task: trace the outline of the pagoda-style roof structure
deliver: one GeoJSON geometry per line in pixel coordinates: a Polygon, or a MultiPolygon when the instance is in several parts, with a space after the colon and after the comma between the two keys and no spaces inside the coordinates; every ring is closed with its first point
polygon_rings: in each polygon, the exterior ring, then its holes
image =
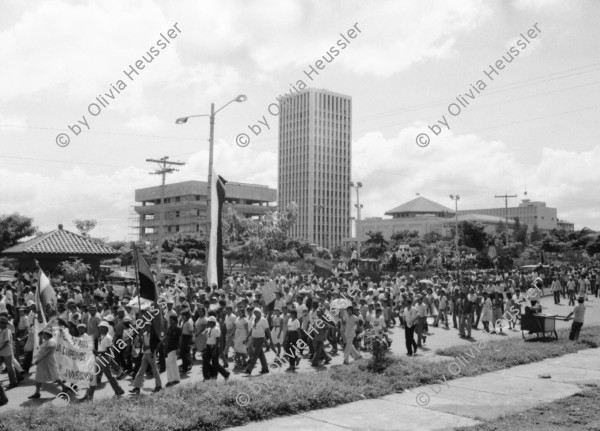
{"type": "Polygon", "coordinates": [[[419,197],[400,205],[386,212],[385,215],[391,215],[395,218],[408,217],[414,217],[420,215],[432,215],[440,217],[444,217],[454,216],[455,211],[451,209],[426,198],[419,196],[419,197]]]}
{"type": "Polygon", "coordinates": [[[34,260],[38,260],[42,267],[53,269],[62,261],[72,259],[80,259],[91,265],[93,270],[98,270],[101,260],[117,257],[120,253],[114,249],[90,238],[79,235],[63,229],[63,225],[59,225],[58,229],[40,236],[18,244],[2,251],[0,254],[18,259],[22,270],[35,268],[34,260]]]}

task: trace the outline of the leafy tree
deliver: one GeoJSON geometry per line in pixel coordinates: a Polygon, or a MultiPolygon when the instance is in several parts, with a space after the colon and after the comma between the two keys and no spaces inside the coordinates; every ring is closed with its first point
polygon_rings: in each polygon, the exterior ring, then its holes
{"type": "Polygon", "coordinates": [[[414,231],[405,230],[401,231],[395,232],[391,235],[390,239],[395,242],[394,245],[403,244],[408,242],[412,239],[420,237],[419,236],[419,231],[414,231]]]}
{"type": "Polygon", "coordinates": [[[97,224],[97,220],[93,219],[74,219],[73,222],[76,228],[82,236],[87,237],[89,237],[89,232],[95,228],[97,224]]]}
{"type": "Polygon", "coordinates": [[[521,256],[522,259],[533,260],[538,260],[539,262],[540,256],[540,248],[532,244],[525,248],[521,256]]]}
{"type": "Polygon", "coordinates": [[[530,235],[530,238],[532,243],[536,243],[542,240],[542,234],[539,229],[537,225],[534,225],[532,231],[530,235]]]}
{"type": "Polygon", "coordinates": [[[89,265],[84,263],[81,259],[76,259],[73,261],[64,261],[59,264],[58,268],[63,274],[64,278],[68,281],[81,281],[85,280],[85,276],[89,273],[91,269],[89,265]]]}
{"type": "Polygon", "coordinates": [[[474,248],[478,251],[482,251],[488,243],[488,236],[485,230],[484,225],[478,222],[464,221],[459,223],[459,236],[466,247],[474,248]]]}
{"type": "Polygon", "coordinates": [[[163,241],[162,248],[165,253],[165,261],[168,265],[172,265],[176,264],[185,265],[194,259],[202,259],[205,257],[205,253],[207,246],[207,242],[206,238],[203,234],[191,233],[177,233],[177,234],[167,237],[163,241]]]}
{"type": "Polygon", "coordinates": [[[364,251],[364,255],[374,258],[378,258],[385,253],[388,243],[384,238],[382,232],[376,232],[370,231],[365,234],[369,237],[365,242],[366,247],[364,251]]]}
{"type": "Polygon", "coordinates": [[[224,255],[227,259],[240,261],[242,265],[246,264],[250,265],[252,261],[258,259],[262,261],[282,261],[293,262],[301,259],[304,254],[312,251],[307,241],[296,238],[290,238],[289,233],[297,218],[297,206],[294,202],[286,208],[276,212],[268,212],[259,219],[240,218],[233,209],[229,208],[225,218],[225,229],[227,240],[225,245],[226,249],[224,255]]]}
{"type": "Polygon", "coordinates": [[[434,231],[426,233],[423,237],[423,242],[430,244],[436,243],[442,239],[442,235],[437,232],[434,231]]]}
{"type": "Polygon", "coordinates": [[[513,231],[513,239],[515,242],[519,242],[525,246],[527,245],[527,235],[528,225],[524,224],[521,224],[519,219],[520,218],[516,217],[514,219],[515,223],[513,231]]]}
{"type": "Polygon", "coordinates": [[[0,215],[0,251],[15,245],[20,239],[35,235],[38,228],[32,225],[33,219],[16,213],[8,215],[0,215]]]}
{"type": "Polygon", "coordinates": [[[111,242],[106,242],[106,245],[118,251],[120,254],[116,260],[118,265],[124,266],[126,271],[128,266],[133,265],[133,251],[131,248],[130,243],[123,241],[113,241],[111,242]]]}
{"type": "Polygon", "coordinates": [[[587,244],[586,249],[587,253],[591,256],[600,253],[600,235],[597,235],[595,239],[596,240],[591,241],[587,244]]]}

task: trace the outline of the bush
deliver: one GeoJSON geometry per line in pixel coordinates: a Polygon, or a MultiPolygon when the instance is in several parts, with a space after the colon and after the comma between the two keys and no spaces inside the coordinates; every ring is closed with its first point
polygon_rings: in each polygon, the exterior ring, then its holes
{"type": "Polygon", "coordinates": [[[387,337],[382,333],[372,330],[365,331],[365,344],[368,348],[372,356],[367,365],[367,369],[374,372],[379,373],[383,372],[386,369],[390,362],[389,356],[389,348],[391,343],[389,342],[387,337]]]}

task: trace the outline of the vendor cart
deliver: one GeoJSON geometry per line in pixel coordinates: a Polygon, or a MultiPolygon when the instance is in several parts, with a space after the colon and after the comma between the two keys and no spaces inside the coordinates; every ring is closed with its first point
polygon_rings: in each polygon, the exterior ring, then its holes
{"type": "Polygon", "coordinates": [[[521,329],[523,338],[527,341],[534,339],[553,339],[551,338],[559,339],[556,330],[556,320],[567,321],[571,319],[565,316],[555,315],[550,315],[538,313],[536,314],[525,314],[521,315],[521,329]]]}

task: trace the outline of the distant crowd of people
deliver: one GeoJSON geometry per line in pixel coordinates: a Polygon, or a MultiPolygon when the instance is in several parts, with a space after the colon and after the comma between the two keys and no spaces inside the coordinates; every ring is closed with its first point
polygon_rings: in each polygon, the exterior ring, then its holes
{"type": "MultiPolygon", "coordinates": [[[[397,273],[377,281],[352,273],[337,273],[329,277],[295,273],[279,276],[235,274],[227,277],[222,288],[205,286],[201,278],[192,276],[166,279],[158,283],[166,315],[157,333],[150,318],[139,329],[136,322],[147,312],[148,303],[138,308],[133,284],[116,286],[103,279],[91,279],[84,283],[64,281],[59,274],[49,274],[58,298],[56,309],[46,309],[48,324],[39,334],[41,343],[37,357],[33,357],[34,319],[40,319],[35,300],[37,273],[16,273],[14,281],[4,284],[0,291],[0,359],[9,378],[8,390],[18,386],[36,365],[36,390],[30,398],[39,398],[43,383],[53,382],[63,390],[70,389],[60,377],[54,353],[56,330],[64,330],[74,337],[88,335],[93,339],[96,362],[100,371],[94,378],[82,400],[91,400],[104,374],[117,397],[124,394],[120,381],[127,377],[132,379],[132,394],[140,394],[146,374],[154,376],[154,392],[164,388],[160,374],[166,371],[166,386],[178,385],[182,374],[190,373],[198,363],[205,381],[229,377],[231,368],[250,375],[260,361],[260,374],[270,372],[264,351],[273,350],[280,365],[287,363],[289,370],[295,370],[303,358],[315,366],[326,365],[339,350],[343,351],[344,364],[360,359],[368,343],[366,335],[370,331],[385,336],[388,330],[397,326],[404,328],[407,354],[412,356],[426,343],[430,325],[449,327],[451,322],[461,338],[470,338],[481,322],[484,331],[500,333],[507,328],[501,322],[506,310],[538,309],[546,276],[552,278],[551,289],[557,302],[568,297],[572,306],[577,295],[580,302],[574,314],[572,338],[576,339],[583,323],[584,302],[587,294],[598,296],[597,267],[578,265],[549,270],[540,267],[538,272],[482,270],[451,272],[439,268],[430,279],[418,280],[410,274],[397,273]],[[268,284],[275,287],[275,299],[266,304],[263,297],[263,287],[268,284]]],[[[0,405],[5,405],[8,399],[0,386],[0,405]]]]}

